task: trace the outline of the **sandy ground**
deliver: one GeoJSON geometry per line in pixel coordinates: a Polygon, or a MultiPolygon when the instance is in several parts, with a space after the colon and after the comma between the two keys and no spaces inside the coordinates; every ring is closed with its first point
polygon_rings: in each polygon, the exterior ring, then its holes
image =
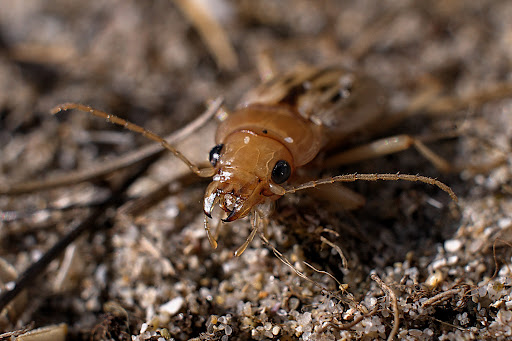
{"type": "MultiPolygon", "coordinates": [[[[173,339],[222,340],[271,339],[290,340],[387,339],[390,335],[402,340],[504,340],[512,338],[512,189],[511,176],[512,96],[480,103],[463,100],[460,106],[428,116],[420,112],[372,139],[404,133],[426,137],[455,135],[448,138],[434,138],[427,145],[455,165],[465,165],[464,170],[445,174],[413,150],[334,169],[322,169],[320,161],[307,169],[315,178],[354,172],[401,172],[435,177],[449,185],[460,198],[457,204],[435,186],[398,182],[354,183],[347,186],[366,197],[365,207],[349,212],[308,192],[286,196],[279,201],[267,232],[269,241],[306,279],[275,256],[273,249],[257,237],[241,257],[232,256],[250,232],[246,219],[222,227],[218,249],[212,251],[203,228],[202,197],[207,183],[185,177],[182,164],[167,153],[156,160],[112,203],[101,205],[137,166],[89,181],[16,195],[0,195],[0,257],[4,268],[21,273],[70,230],[92,215],[87,231],[25,288],[15,304],[0,315],[0,333],[66,322],[69,340],[142,340],[173,339]],[[150,204],[134,208],[134,200],[160,190],[150,204]]],[[[227,108],[233,108],[244,93],[258,83],[257,60],[261,52],[268,51],[281,71],[300,64],[343,65],[370,75],[383,84],[397,103],[405,103],[427,85],[440,84],[440,96],[466,97],[476,93],[498,94],[497,84],[512,83],[512,3],[508,1],[394,1],[195,1],[197,8],[184,12],[185,1],[73,0],[0,1],[0,189],[29,181],[60,177],[76,170],[92,170],[149,143],[145,138],[79,112],[50,116],[49,109],[62,102],[80,102],[111,112],[163,135],[179,130],[205,110],[205,101],[223,95],[227,108]],[[213,22],[194,21],[202,9],[213,22]],[[226,30],[219,37],[216,24],[226,30]]],[[[194,161],[205,161],[213,144],[214,122],[210,122],[178,145],[194,161]]],[[[14,279],[1,275],[4,285],[14,279]]]]}

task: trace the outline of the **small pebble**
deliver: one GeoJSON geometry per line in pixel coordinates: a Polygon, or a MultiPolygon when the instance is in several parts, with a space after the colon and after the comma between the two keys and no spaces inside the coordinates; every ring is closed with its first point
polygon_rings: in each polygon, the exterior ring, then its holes
{"type": "Polygon", "coordinates": [[[456,239],[449,239],[451,240],[446,240],[444,244],[444,247],[447,252],[449,252],[453,253],[457,251],[461,248],[462,244],[462,243],[460,240],[456,239]]]}
{"type": "Polygon", "coordinates": [[[166,303],[160,306],[159,311],[167,313],[172,316],[179,312],[179,311],[182,307],[184,303],[184,298],[180,296],[174,298],[166,303]]]}

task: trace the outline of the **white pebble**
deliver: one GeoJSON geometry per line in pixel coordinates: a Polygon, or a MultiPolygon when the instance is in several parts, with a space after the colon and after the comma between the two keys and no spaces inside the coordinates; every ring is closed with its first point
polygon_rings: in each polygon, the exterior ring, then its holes
{"type": "Polygon", "coordinates": [[[435,271],[436,270],[445,266],[446,266],[446,259],[440,259],[433,262],[432,263],[432,267],[435,271]]]}
{"type": "Polygon", "coordinates": [[[447,258],[447,264],[449,265],[453,265],[457,263],[458,261],[458,256],[454,255],[455,256],[451,256],[447,258]]]}
{"type": "Polygon", "coordinates": [[[456,239],[449,239],[451,240],[446,240],[444,244],[444,247],[447,252],[449,252],[453,253],[457,251],[461,248],[462,244],[462,243],[460,240],[456,239]]]}
{"type": "Polygon", "coordinates": [[[183,297],[179,296],[175,298],[160,306],[159,311],[167,313],[172,316],[179,312],[184,303],[184,301],[183,297]]]}
{"type": "Polygon", "coordinates": [[[498,220],[498,226],[502,229],[508,228],[511,224],[512,226],[512,219],[507,217],[505,218],[501,218],[503,219],[498,220]]]}
{"type": "Polygon", "coordinates": [[[417,338],[421,337],[423,333],[423,331],[416,329],[410,329],[409,331],[409,335],[410,335],[417,338]]]}

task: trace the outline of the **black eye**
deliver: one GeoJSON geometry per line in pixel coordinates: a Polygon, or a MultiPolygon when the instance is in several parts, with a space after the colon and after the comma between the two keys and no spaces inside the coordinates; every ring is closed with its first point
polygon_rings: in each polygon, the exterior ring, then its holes
{"type": "Polygon", "coordinates": [[[209,160],[213,167],[215,167],[217,163],[218,159],[219,161],[221,151],[224,145],[223,144],[219,144],[215,146],[214,146],[209,153],[209,160]]]}
{"type": "Polygon", "coordinates": [[[284,160],[281,160],[277,162],[272,171],[271,177],[273,181],[277,184],[280,184],[286,181],[290,177],[291,173],[291,168],[288,162],[284,160]]]}

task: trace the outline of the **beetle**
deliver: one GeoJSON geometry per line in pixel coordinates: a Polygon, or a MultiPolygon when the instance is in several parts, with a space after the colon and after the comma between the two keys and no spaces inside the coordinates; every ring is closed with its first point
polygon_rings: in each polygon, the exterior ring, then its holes
{"type": "MultiPolygon", "coordinates": [[[[446,192],[457,202],[457,197],[447,185],[435,179],[419,175],[401,174],[348,174],[306,182],[296,185],[288,183],[297,169],[311,162],[321,151],[331,148],[355,135],[384,127],[383,122],[394,122],[407,111],[393,112],[387,103],[388,97],[384,87],[370,77],[340,67],[323,67],[301,66],[281,76],[273,76],[245,95],[236,109],[217,126],[215,145],[209,153],[210,167],[200,169],[165,139],[141,127],[114,115],[78,103],[66,103],[53,108],[52,113],[75,109],[89,113],[142,135],[159,143],[175,155],[200,177],[212,177],[212,181],[206,190],[203,201],[204,226],[212,248],[217,248],[217,242],[209,227],[209,220],[217,203],[225,213],[223,222],[231,222],[251,215],[252,230],[248,238],[234,253],[238,256],[242,254],[266,220],[273,202],[286,194],[328,183],[341,182],[388,180],[418,181],[437,186],[446,192]]],[[[429,149],[420,141],[408,135],[399,135],[346,151],[327,160],[326,164],[340,164],[394,152],[414,146],[440,169],[449,164],[429,149]]]]}

